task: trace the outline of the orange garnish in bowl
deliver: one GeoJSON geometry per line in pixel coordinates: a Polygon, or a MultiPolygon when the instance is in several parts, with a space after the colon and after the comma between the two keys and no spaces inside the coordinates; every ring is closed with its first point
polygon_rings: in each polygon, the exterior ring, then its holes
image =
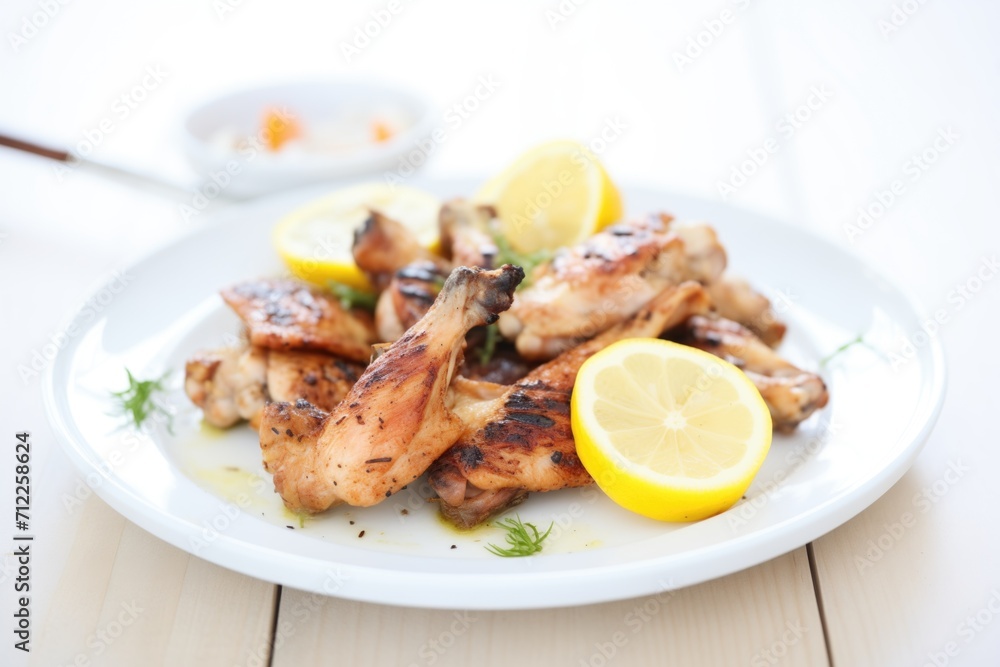
{"type": "Polygon", "coordinates": [[[292,117],[276,108],[269,108],[265,112],[262,124],[264,137],[269,149],[276,152],[287,142],[301,136],[301,128],[298,122],[292,117]]]}
{"type": "Polygon", "coordinates": [[[379,120],[374,120],[372,123],[372,134],[375,142],[380,143],[391,139],[395,132],[393,128],[386,122],[379,120]]]}

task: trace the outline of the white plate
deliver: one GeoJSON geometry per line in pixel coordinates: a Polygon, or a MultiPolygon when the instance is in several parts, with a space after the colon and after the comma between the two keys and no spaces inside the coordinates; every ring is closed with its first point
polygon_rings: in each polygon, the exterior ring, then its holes
{"type": "MultiPolygon", "coordinates": [[[[336,508],[301,525],[284,510],[261,466],[255,434],[244,425],[217,434],[205,430],[180,389],[184,359],[197,350],[224,344],[239,330],[238,321],[217,295],[217,289],[240,280],[282,272],[269,243],[269,228],[282,213],[323,192],[311,189],[228,210],[212,224],[141,261],[127,271],[128,285],[97,294],[101,309],[89,307],[72,317],[76,331],[51,369],[45,384],[47,410],[68,453],[102,498],[129,519],[172,544],[230,569],[295,588],[372,602],[436,608],[509,609],[577,605],[658,593],[718,577],[763,562],[807,543],[855,516],[893,485],[913,462],[940,411],[944,385],[943,357],[937,342],[918,335],[922,319],[900,290],[845,251],[794,228],[716,203],[651,191],[625,190],[630,211],[669,210],[683,217],[712,221],[730,254],[730,267],[776,298],[790,331],[781,352],[806,368],[815,368],[825,354],[862,332],[881,352],[857,345],[835,359],[823,373],[833,398],[793,436],[776,436],[767,460],[745,500],[725,514],[694,524],[670,525],[648,520],[619,509],[593,488],[534,495],[517,510],[523,519],[541,526],[557,524],[540,555],[519,559],[497,558],[482,548],[489,542],[502,543],[502,533],[492,526],[462,534],[440,523],[421,483],[372,509],[336,508]],[[174,371],[170,401],[180,409],[171,435],[161,425],[141,435],[120,427],[107,392],[123,387],[125,366],[143,379],[174,371]],[[906,338],[918,343],[910,356],[892,357],[906,338]]],[[[471,183],[439,182],[423,185],[445,197],[472,191],[471,183]]]]}

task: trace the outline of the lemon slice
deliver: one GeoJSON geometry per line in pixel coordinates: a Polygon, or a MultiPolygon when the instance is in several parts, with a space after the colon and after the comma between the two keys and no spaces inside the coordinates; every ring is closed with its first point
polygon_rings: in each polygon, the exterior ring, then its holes
{"type": "Polygon", "coordinates": [[[280,220],[273,230],[273,244],[293,275],[325,287],[332,280],[360,289],[371,289],[367,279],[354,262],[352,251],[354,231],[362,226],[372,208],[413,230],[420,242],[428,248],[436,248],[439,242],[438,216],[441,205],[439,199],[428,193],[411,187],[398,185],[391,187],[381,183],[366,183],[338,190],[327,196],[309,203],[293,211],[280,220]]]}
{"type": "Polygon", "coordinates": [[[598,160],[584,145],[571,141],[561,140],[543,144],[525,153],[501,174],[487,183],[476,195],[476,201],[495,205],[501,222],[501,231],[514,249],[526,253],[572,245],[585,239],[603,227],[620,219],[622,215],[622,201],[619,193],[598,160]]]}
{"type": "Polygon", "coordinates": [[[752,382],[735,366],[703,351],[658,339],[626,339],[604,349],[583,364],[575,381],[571,407],[572,428],[580,460],[603,491],[620,506],[651,518],[669,521],[691,521],[713,516],[731,507],[746,491],[764,460],[771,443],[772,431],[769,410],[752,382]]]}

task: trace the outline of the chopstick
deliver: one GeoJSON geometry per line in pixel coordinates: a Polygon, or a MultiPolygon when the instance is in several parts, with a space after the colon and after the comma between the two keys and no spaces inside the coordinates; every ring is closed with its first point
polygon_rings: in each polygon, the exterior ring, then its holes
{"type": "MultiPolygon", "coordinates": [[[[153,186],[171,199],[190,199],[197,186],[172,182],[157,175],[97,159],[92,157],[84,158],[78,157],[67,151],[47,147],[31,141],[0,133],[0,145],[74,166],[82,164],[94,169],[108,178],[131,185],[143,187],[153,186]]],[[[223,193],[217,199],[221,202],[229,201],[223,193]]]]}
{"type": "Polygon", "coordinates": [[[70,152],[48,148],[30,141],[23,140],[0,133],[0,145],[62,162],[68,162],[71,158],[70,152]]]}

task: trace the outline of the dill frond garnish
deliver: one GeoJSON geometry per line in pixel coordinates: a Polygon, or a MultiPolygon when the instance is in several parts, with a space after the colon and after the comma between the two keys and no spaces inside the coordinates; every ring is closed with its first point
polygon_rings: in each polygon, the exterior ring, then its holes
{"type": "Polygon", "coordinates": [[[484,548],[496,555],[504,557],[518,557],[529,556],[542,550],[542,542],[548,537],[554,525],[554,521],[544,533],[540,534],[536,526],[530,523],[523,523],[518,516],[509,518],[496,522],[498,526],[504,527],[508,531],[504,538],[511,547],[501,548],[491,543],[484,548]]]}
{"type": "Polygon", "coordinates": [[[138,380],[127,367],[126,372],[129,385],[125,390],[110,393],[117,403],[117,407],[120,413],[126,416],[135,427],[139,428],[151,417],[158,414],[167,418],[168,429],[172,428],[172,415],[157,399],[157,394],[166,390],[164,384],[169,375],[169,371],[157,379],[147,380],[138,380]]]}
{"type": "Polygon", "coordinates": [[[858,334],[856,337],[841,345],[832,352],[820,360],[819,365],[825,367],[829,361],[830,361],[840,354],[856,345],[868,345],[864,339],[863,334],[858,334]]]}

